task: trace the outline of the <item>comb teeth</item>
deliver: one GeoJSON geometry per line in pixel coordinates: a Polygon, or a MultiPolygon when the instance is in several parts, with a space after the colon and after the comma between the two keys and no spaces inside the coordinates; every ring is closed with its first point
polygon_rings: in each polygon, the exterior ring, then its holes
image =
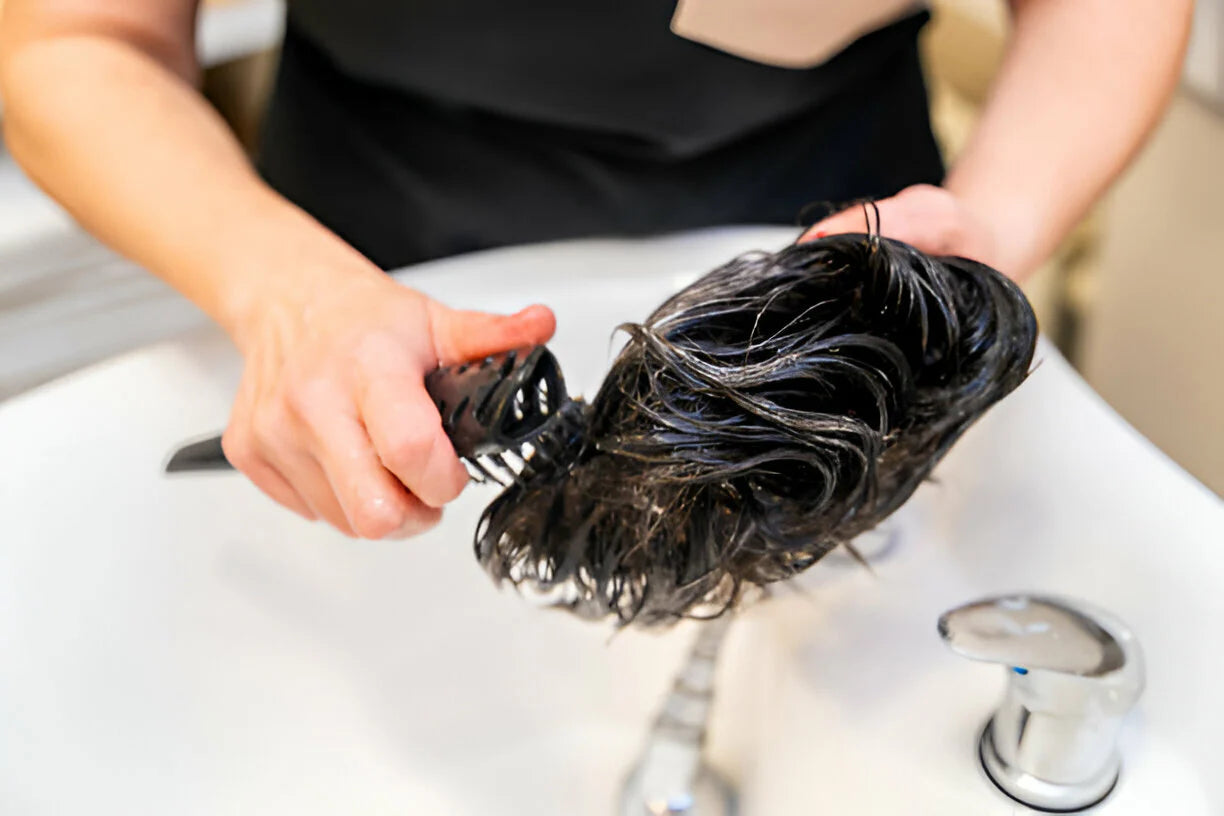
{"type": "Polygon", "coordinates": [[[504,486],[509,486],[517,481],[527,465],[525,459],[510,451],[503,451],[498,453],[487,454],[471,459],[464,459],[475,480],[482,483],[495,482],[504,486]]]}
{"type": "Polygon", "coordinates": [[[526,458],[508,450],[497,453],[487,454],[478,457],[462,459],[473,480],[479,483],[496,483],[506,487],[518,482],[525,474],[529,476],[526,458]]]}
{"type": "Polygon", "coordinates": [[[518,450],[510,449],[461,458],[473,480],[480,483],[496,483],[504,487],[520,483],[550,469],[567,466],[576,459],[581,447],[580,433],[585,421],[582,402],[568,399],[537,431],[530,439],[521,443],[518,450]]]}
{"type": "Polygon", "coordinates": [[[558,363],[546,347],[538,346],[489,357],[484,360],[436,369],[425,380],[426,388],[439,410],[443,428],[474,481],[509,486],[530,478],[547,469],[567,466],[578,456],[586,417],[580,404],[568,397],[558,363]]]}

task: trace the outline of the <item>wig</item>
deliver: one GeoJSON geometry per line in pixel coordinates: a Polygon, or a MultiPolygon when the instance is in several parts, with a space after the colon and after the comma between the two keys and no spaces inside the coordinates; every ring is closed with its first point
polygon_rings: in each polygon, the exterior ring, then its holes
{"type": "Polygon", "coordinates": [[[622,325],[629,338],[591,404],[582,406],[581,432],[570,456],[527,470],[486,508],[476,535],[476,556],[494,579],[550,593],[556,603],[588,617],[614,616],[622,623],[657,624],[719,614],[737,602],[744,588],[787,579],[881,521],[905,502],[958,437],[988,408],[1019,385],[1028,374],[1038,329],[1032,310],[1015,283],[981,263],[958,257],[929,257],[909,245],[874,235],[844,234],[736,258],[671,297],[643,322],[622,325]]]}

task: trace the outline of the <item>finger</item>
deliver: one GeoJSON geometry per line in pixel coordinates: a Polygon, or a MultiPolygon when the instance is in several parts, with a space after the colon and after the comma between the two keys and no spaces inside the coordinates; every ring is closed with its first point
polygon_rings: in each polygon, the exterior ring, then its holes
{"type": "Polygon", "coordinates": [[[410,494],[398,478],[384,467],[362,424],[352,417],[337,414],[326,427],[319,428],[323,468],[353,531],[362,538],[379,539],[390,537],[405,537],[423,532],[438,522],[441,514],[438,509],[426,506],[419,498],[410,494]]]}
{"type": "Polygon", "coordinates": [[[355,533],[322,466],[314,456],[304,451],[292,451],[269,457],[317,516],[322,518],[346,536],[355,537],[355,533]]]}
{"type": "Polygon", "coordinates": [[[256,485],[259,489],[276,502],[310,521],[318,519],[304,499],[272,464],[257,454],[247,452],[244,442],[239,442],[237,436],[227,431],[222,440],[223,449],[228,461],[256,485]]]}
{"type": "Polygon", "coordinates": [[[852,232],[877,232],[882,235],[911,245],[929,254],[943,254],[955,251],[965,243],[965,225],[953,198],[946,190],[932,185],[918,184],[904,189],[895,196],[875,202],[875,208],[858,205],[852,206],[821,221],[809,228],[799,239],[800,243],[831,235],[852,232]]]}
{"type": "Polygon", "coordinates": [[[407,489],[429,507],[438,508],[457,497],[469,479],[467,471],[460,462],[443,430],[438,410],[420,382],[405,380],[379,379],[362,395],[361,416],[379,460],[407,489]]]}
{"type": "Polygon", "coordinates": [[[318,517],[303,497],[290,484],[276,468],[265,461],[245,472],[248,478],[267,495],[275,501],[308,520],[315,521],[318,517]]]}
{"type": "Polygon", "coordinates": [[[499,315],[482,312],[453,310],[440,304],[431,303],[430,317],[436,355],[441,365],[465,362],[517,348],[544,343],[552,337],[556,324],[554,313],[544,305],[530,306],[512,315],[499,315]]]}
{"type": "Polygon", "coordinates": [[[324,519],[346,535],[352,536],[353,532],[319,464],[306,448],[309,443],[306,430],[284,405],[275,403],[266,405],[250,414],[248,429],[235,429],[234,437],[240,442],[233,447],[240,457],[246,457],[251,464],[261,460],[277,471],[280,475],[302,499],[313,514],[324,519]]]}
{"type": "Polygon", "coordinates": [[[439,523],[443,513],[441,509],[427,506],[415,496],[408,494],[408,499],[411,506],[406,519],[397,529],[388,534],[386,538],[401,539],[410,538],[424,533],[431,529],[439,523]]]}
{"type": "MultiPolygon", "coordinates": [[[[875,203],[880,215],[880,224],[876,225],[874,211],[869,207],[855,205],[825,218],[813,225],[799,238],[798,242],[803,243],[832,235],[848,233],[872,233],[886,225],[891,229],[894,225],[891,205],[892,199],[885,199],[875,203]]],[[[891,236],[892,232],[884,231],[891,236]]]]}

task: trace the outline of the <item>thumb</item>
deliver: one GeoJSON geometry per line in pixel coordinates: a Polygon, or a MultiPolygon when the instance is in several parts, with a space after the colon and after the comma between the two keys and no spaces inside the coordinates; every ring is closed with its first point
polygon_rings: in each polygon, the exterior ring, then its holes
{"type": "Polygon", "coordinates": [[[430,318],[435,352],[441,365],[461,363],[517,348],[544,343],[551,338],[555,330],[555,316],[547,306],[532,305],[512,315],[500,315],[476,311],[455,310],[434,302],[431,306],[430,318]]]}
{"type": "MultiPolygon", "coordinates": [[[[867,233],[872,231],[866,212],[862,207],[853,206],[825,218],[808,228],[798,240],[798,244],[822,238],[828,235],[847,233],[867,233]]],[[[877,206],[881,206],[886,202],[878,202],[877,206]]]]}

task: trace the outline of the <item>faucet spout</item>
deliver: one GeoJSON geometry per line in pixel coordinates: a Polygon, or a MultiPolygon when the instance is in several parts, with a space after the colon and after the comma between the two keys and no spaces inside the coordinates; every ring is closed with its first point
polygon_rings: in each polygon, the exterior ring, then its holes
{"type": "Polygon", "coordinates": [[[685,663],[677,675],[649,734],[640,758],[624,787],[620,813],[624,816],[733,816],[736,810],[735,798],[729,784],[703,762],[703,748],[714,692],[715,672],[718,656],[731,622],[731,614],[724,614],[703,624],[685,663]]]}

